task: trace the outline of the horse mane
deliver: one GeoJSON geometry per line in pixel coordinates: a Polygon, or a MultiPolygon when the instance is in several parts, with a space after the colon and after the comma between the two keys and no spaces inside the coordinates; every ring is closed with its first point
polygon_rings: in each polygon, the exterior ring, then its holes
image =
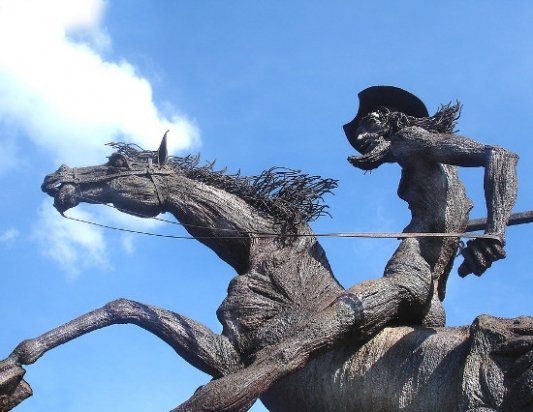
{"type": "MultiPolygon", "coordinates": [[[[298,223],[312,221],[324,215],[330,215],[327,211],[328,205],[323,202],[323,196],[337,187],[337,180],[304,174],[299,170],[277,167],[271,168],[253,176],[242,176],[240,170],[232,174],[226,173],[227,169],[215,170],[215,161],[206,163],[200,166],[200,155],[188,155],[184,157],[172,156],[168,158],[167,164],[178,173],[188,178],[223,190],[239,197],[252,206],[272,216],[276,221],[285,225],[284,229],[294,229],[298,223]]],[[[157,152],[145,150],[134,144],[122,143],[108,143],[112,147],[129,160],[135,161],[151,159],[157,163],[157,152]]]]}

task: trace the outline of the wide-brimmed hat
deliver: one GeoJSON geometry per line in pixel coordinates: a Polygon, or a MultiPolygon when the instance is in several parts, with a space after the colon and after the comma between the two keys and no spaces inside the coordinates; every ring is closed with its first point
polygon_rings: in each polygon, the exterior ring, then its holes
{"type": "Polygon", "coordinates": [[[429,115],[427,108],[419,98],[403,89],[392,86],[371,86],[358,93],[359,103],[359,109],[354,119],[343,126],[346,135],[351,145],[355,148],[356,131],[362,118],[368,114],[384,107],[392,111],[401,112],[409,116],[416,117],[428,117],[429,115]]]}

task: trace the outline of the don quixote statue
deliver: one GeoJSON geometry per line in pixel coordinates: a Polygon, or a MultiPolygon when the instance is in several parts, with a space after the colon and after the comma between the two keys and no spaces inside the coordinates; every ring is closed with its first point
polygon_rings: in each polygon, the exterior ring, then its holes
{"type": "Polygon", "coordinates": [[[81,203],[111,204],[124,213],[151,218],[168,211],[197,239],[237,271],[216,314],[223,327],[221,335],[186,317],[167,310],[120,298],[38,337],[21,342],[0,365],[0,410],[8,411],[32,394],[23,378],[25,365],[32,364],[49,350],[89,332],[114,324],[133,323],[161,338],[193,366],[214,377],[173,411],[247,411],[258,397],[272,411],[533,411],[533,318],[500,319],[485,315],[476,318],[471,326],[446,328],[443,306],[447,282],[461,239],[469,229],[469,212],[472,206],[456,173],[457,167],[483,167],[487,216],[484,235],[475,235],[461,251],[464,260],[459,267],[459,275],[482,274],[496,261],[505,257],[505,230],[517,194],[516,155],[500,147],[485,145],[454,133],[461,105],[443,105],[431,117],[422,101],[408,92],[392,86],[374,86],[359,92],[359,109],[354,119],[343,127],[349,142],[361,154],[347,158],[356,169],[371,170],[385,163],[397,163],[402,171],[398,195],[408,203],[412,218],[400,238],[400,244],[386,265],[383,276],[344,289],[335,279],[324,251],[308,224],[325,212],[322,196],[336,187],[336,181],[306,175],[287,169],[272,169],[251,177],[225,174],[208,165],[199,167],[197,157],[168,157],[165,136],[157,152],[122,143],[111,144],[115,150],[104,165],[74,168],[64,165],[46,177],[41,189],[54,198],[54,205],[61,214],[81,203]]]}

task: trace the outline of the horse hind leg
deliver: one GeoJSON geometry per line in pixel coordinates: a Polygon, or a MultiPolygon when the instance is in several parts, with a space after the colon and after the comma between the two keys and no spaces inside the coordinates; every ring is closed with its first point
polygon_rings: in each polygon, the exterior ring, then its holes
{"type": "Polygon", "coordinates": [[[10,410],[16,406],[24,400],[32,395],[32,391],[29,385],[22,379],[26,371],[18,365],[14,359],[9,358],[0,363],[0,412],[5,412],[10,410]]]}

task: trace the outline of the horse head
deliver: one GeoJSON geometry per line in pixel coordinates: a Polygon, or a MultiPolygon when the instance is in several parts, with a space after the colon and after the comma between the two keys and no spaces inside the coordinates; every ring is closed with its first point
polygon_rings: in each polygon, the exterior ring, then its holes
{"type": "Polygon", "coordinates": [[[61,214],[82,202],[91,203],[111,203],[121,211],[139,216],[148,217],[156,216],[163,211],[164,203],[163,195],[158,185],[161,176],[176,173],[166,164],[168,159],[165,133],[158,151],[150,151],[138,150],[132,145],[116,143],[109,144],[118,150],[110,156],[105,164],[78,168],[72,168],[64,164],[55,172],[46,176],[42,185],[42,190],[54,198],[54,206],[61,214]]]}

